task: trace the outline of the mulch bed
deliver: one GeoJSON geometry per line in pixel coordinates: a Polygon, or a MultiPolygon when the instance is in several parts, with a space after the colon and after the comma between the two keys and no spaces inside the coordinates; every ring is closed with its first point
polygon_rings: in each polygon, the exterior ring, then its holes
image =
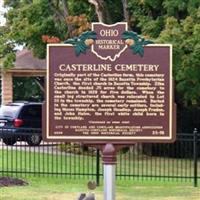
{"type": "Polygon", "coordinates": [[[23,180],[15,178],[7,177],[0,177],[0,187],[4,187],[15,186],[25,186],[29,184],[23,180]]]}

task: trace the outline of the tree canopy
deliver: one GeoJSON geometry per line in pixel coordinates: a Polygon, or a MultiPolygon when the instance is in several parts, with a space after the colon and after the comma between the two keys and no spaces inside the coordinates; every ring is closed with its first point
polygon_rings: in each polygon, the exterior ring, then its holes
{"type": "Polygon", "coordinates": [[[0,29],[0,58],[5,69],[11,66],[14,59],[14,46],[18,45],[22,45],[33,51],[34,55],[40,58],[45,58],[46,52],[46,43],[51,43],[65,40],[76,35],[78,35],[82,32],[90,29],[90,23],[94,21],[101,21],[110,24],[122,21],[128,21],[129,29],[135,31],[144,36],[153,40],[157,43],[169,43],[173,44],[173,68],[176,90],[176,100],[179,105],[189,106],[194,105],[200,105],[200,22],[200,0],[116,0],[114,4],[112,0],[5,0],[5,4],[9,9],[6,15],[7,21],[6,26],[0,29]]]}

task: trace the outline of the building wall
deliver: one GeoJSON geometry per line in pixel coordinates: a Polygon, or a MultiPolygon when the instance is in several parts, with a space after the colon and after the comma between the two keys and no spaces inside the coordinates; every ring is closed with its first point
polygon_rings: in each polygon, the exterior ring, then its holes
{"type": "Polygon", "coordinates": [[[1,77],[1,104],[5,105],[6,104],[13,101],[13,86],[12,73],[4,72],[2,72],[1,77]]]}

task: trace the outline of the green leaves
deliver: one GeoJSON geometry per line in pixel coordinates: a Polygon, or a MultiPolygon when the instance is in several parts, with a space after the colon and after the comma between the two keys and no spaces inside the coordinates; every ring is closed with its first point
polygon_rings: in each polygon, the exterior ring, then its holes
{"type": "Polygon", "coordinates": [[[125,31],[122,35],[122,39],[124,39],[127,44],[128,44],[130,49],[132,50],[133,54],[139,54],[142,58],[144,54],[144,46],[150,44],[154,43],[153,42],[149,40],[145,40],[145,39],[140,37],[137,33],[130,31],[125,31]]]}
{"type": "Polygon", "coordinates": [[[133,39],[134,41],[138,41],[139,38],[138,37],[137,33],[136,33],[132,31],[125,31],[122,35],[122,39],[126,40],[127,39],[133,39]]]}
{"type": "Polygon", "coordinates": [[[178,100],[177,103],[183,105],[191,106],[195,101],[198,106],[200,105],[200,72],[200,41],[200,18],[198,14],[198,9],[194,10],[193,9],[193,13],[187,16],[182,20],[178,20],[174,17],[170,17],[166,18],[166,24],[157,41],[161,43],[171,43],[173,46],[173,72],[174,78],[176,82],[176,94],[178,100]]]}
{"type": "Polygon", "coordinates": [[[92,39],[95,40],[96,38],[96,32],[92,31],[88,31],[83,33],[79,36],[80,40],[86,41],[84,40],[88,39],[92,39]]]}
{"type": "Polygon", "coordinates": [[[78,56],[82,53],[85,54],[86,53],[86,49],[89,47],[83,42],[85,41],[78,41],[75,46],[75,52],[76,56],[78,56]]]}
{"type": "Polygon", "coordinates": [[[36,77],[14,77],[13,80],[13,100],[16,101],[22,100],[27,101],[41,101],[44,99],[44,95],[38,84],[37,79],[36,77]]]}
{"type": "Polygon", "coordinates": [[[6,36],[8,32],[8,30],[4,27],[0,27],[0,68],[4,70],[5,70],[9,69],[13,67],[13,63],[15,60],[15,53],[13,41],[8,41],[6,36]]]}
{"type": "Polygon", "coordinates": [[[139,54],[142,58],[144,53],[144,48],[141,46],[137,44],[130,46],[130,48],[133,52],[135,54],[139,54]]]}
{"type": "Polygon", "coordinates": [[[5,58],[3,60],[3,68],[6,70],[12,68],[14,64],[13,64],[15,60],[16,56],[15,57],[15,53],[11,52],[11,53],[6,54],[5,58]]]}
{"type": "Polygon", "coordinates": [[[89,44],[88,44],[87,40],[91,40],[91,41],[96,39],[96,33],[93,31],[87,31],[89,32],[85,32],[78,37],[77,37],[64,41],[65,44],[69,44],[74,45],[75,52],[76,56],[78,56],[82,53],[85,54],[87,49],[89,48],[89,44]]]}

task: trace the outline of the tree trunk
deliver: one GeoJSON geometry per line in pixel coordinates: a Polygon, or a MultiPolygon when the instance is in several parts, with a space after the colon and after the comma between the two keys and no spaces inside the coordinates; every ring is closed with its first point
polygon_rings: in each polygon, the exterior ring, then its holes
{"type": "MultiPolygon", "coordinates": [[[[64,12],[65,20],[67,20],[65,19],[69,16],[69,12],[67,0],[62,0],[62,3],[64,12]]],[[[71,35],[71,33],[73,29],[72,25],[68,24],[67,25],[69,38],[71,35]]]]}
{"type": "Polygon", "coordinates": [[[36,77],[35,80],[37,84],[40,88],[43,93],[45,92],[45,88],[44,77],[36,77]]]}
{"type": "MultiPolygon", "coordinates": [[[[69,12],[67,0],[61,0],[62,5],[63,9],[62,11],[59,7],[59,2],[60,0],[57,1],[55,5],[52,1],[49,0],[49,3],[50,7],[54,12],[60,21],[64,21],[67,19],[65,18],[69,16],[69,12]]],[[[71,35],[71,31],[72,33],[73,28],[72,26],[66,23],[68,30],[68,34],[69,38],[71,35]]]]}
{"type": "Polygon", "coordinates": [[[128,0],[121,0],[122,2],[123,8],[124,22],[125,20],[128,24],[128,27],[130,27],[129,18],[128,5],[128,0]]]}
{"type": "Polygon", "coordinates": [[[109,11],[107,10],[106,3],[105,4],[104,0],[88,0],[89,3],[95,6],[95,11],[97,15],[98,19],[98,21],[104,23],[108,23],[108,24],[112,23],[109,11]]]}

